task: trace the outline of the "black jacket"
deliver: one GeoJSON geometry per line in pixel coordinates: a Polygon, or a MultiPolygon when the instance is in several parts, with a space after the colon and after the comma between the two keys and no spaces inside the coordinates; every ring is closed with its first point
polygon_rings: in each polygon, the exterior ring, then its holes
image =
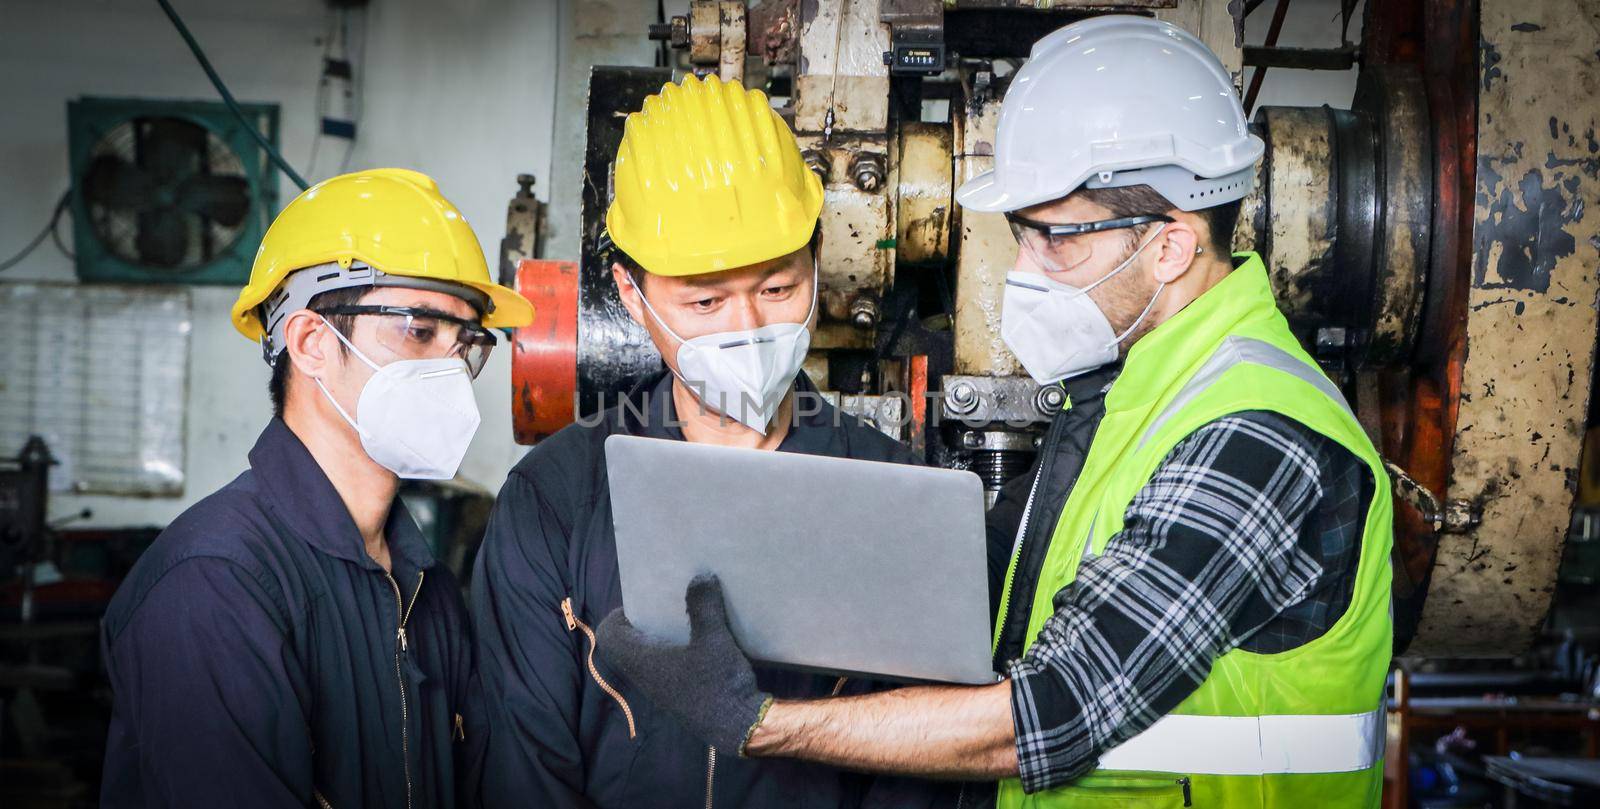
{"type": "Polygon", "coordinates": [[[1121,371],[1120,362],[1061,382],[1068,395],[1068,405],[1054,416],[1031,470],[1007,483],[986,515],[991,603],[991,614],[997,614],[1007,572],[1023,521],[1027,517],[1026,536],[1020,538],[1021,547],[1007,615],[994,660],[996,671],[1005,672],[1007,661],[1022,656],[1031,605],[1051,536],[1080,473],[1104,412],[1104,396],[1121,371]]]}
{"type": "MultiPolygon", "coordinates": [[[[496,503],[472,582],[471,603],[479,637],[479,662],[491,728],[484,776],[485,806],[618,807],[854,807],[866,802],[912,807],[955,798],[949,786],[897,779],[878,779],[793,760],[716,757],[675,720],[652,707],[594,655],[586,630],[622,604],[603,444],[613,432],[683,440],[672,420],[671,377],[664,374],[646,381],[596,423],[571,425],[538,445],[513,469],[496,503]],[[627,702],[638,736],[631,739],[623,703],[599,684],[601,678],[627,702]],[[572,624],[565,617],[563,603],[571,604],[572,624]]],[[[912,462],[909,452],[900,444],[825,405],[820,413],[800,416],[779,450],[877,461],[912,462]]],[[[820,697],[832,693],[838,678],[758,668],[760,686],[781,697],[820,697]]],[[[852,680],[845,684],[845,693],[866,691],[871,685],[852,680]]],[[[662,480],[664,486],[694,485],[692,481],[662,480]]],[[[800,390],[814,391],[801,375],[800,390]]]]}
{"type": "Polygon", "coordinates": [[[447,569],[436,563],[409,514],[397,500],[385,528],[393,562],[392,578],[367,555],[356,525],[326,475],[287,425],[275,418],[250,452],[251,469],[183,513],[146,551],[116,594],[103,621],[102,647],[114,695],[101,800],[106,807],[282,807],[324,804],[336,807],[452,807],[471,744],[483,741],[477,722],[463,722],[472,660],[467,620],[458,587],[447,569]]]}

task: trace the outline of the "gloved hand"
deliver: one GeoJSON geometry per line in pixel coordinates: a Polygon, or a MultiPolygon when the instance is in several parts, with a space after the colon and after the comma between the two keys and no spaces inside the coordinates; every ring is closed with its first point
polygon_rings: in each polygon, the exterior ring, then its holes
{"type": "Polygon", "coordinates": [[[744,746],[765,715],[773,697],[757,688],[755,673],[729,628],[720,582],[714,575],[702,574],[689,583],[685,598],[691,627],[689,644],[679,645],[652,640],[629,623],[621,608],[612,611],[597,627],[597,650],[603,659],[647,695],[651,702],[681,720],[696,736],[722,751],[744,755],[744,746]]]}

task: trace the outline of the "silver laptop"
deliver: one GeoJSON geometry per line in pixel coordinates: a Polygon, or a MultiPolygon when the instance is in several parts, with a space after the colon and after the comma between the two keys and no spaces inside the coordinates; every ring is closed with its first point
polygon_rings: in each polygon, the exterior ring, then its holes
{"type": "Polygon", "coordinates": [[[996,681],[991,665],[982,487],[971,472],[745,449],[627,436],[613,436],[605,440],[624,612],[642,632],[668,641],[687,642],[689,630],[683,594],[697,572],[714,572],[721,580],[735,637],[752,660],[785,667],[883,679],[979,684],[996,681]]]}

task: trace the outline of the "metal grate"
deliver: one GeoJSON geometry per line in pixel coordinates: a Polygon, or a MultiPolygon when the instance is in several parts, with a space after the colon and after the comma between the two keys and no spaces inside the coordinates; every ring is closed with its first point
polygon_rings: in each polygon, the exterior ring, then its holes
{"type": "Polygon", "coordinates": [[[118,495],[175,496],[183,493],[186,408],[191,310],[190,293],[182,288],[17,283],[0,285],[0,454],[14,454],[32,434],[42,435],[61,464],[50,472],[51,490],[118,495]]]}

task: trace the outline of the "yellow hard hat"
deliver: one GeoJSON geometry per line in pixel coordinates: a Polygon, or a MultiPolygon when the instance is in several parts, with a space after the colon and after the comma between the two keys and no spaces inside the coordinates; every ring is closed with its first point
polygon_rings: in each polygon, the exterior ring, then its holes
{"type": "Polygon", "coordinates": [[[266,332],[258,310],[295,270],[334,263],[346,271],[358,263],[386,275],[467,287],[487,297],[482,323],[490,328],[526,326],[533,321],[533,306],[518,293],[492,281],[477,237],[455,206],[443,197],[433,179],[418,172],[393,168],[362,171],[334,177],[309,187],[281,211],[262,239],[249,279],[232,308],[233,324],[248,338],[259,341],[266,332]]]}
{"type": "Polygon", "coordinates": [[[806,166],[793,135],[762,92],[710,76],[702,80],[690,74],[679,84],[668,84],[644,101],[642,111],[628,115],[614,170],[615,197],[606,214],[606,227],[614,244],[650,273],[673,276],[695,275],[743,267],[792,253],[809,243],[824,203],[821,180],[806,166]]]}

